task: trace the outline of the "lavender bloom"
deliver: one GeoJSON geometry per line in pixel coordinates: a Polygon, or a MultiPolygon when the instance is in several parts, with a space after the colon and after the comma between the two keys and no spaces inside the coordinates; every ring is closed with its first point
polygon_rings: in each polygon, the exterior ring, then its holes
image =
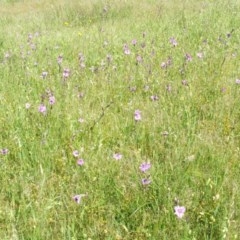
{"type": "Polygon", "coordinates": [[[139,55],[136,57],[137,63],[141,63],[142,61],[142,57],[139,55]]]}
{"type": "Polygon", "coordinates": [[[140,121],[141,119],[141,111],[139,110],[135,110],[134,115],[135,122],[136,121],[140,121]]]}
{"type": "Polygon", "coordinates": [[[73,151],[73,156],[76,157],[80,156],[79,155],[79,152],[76,150],[73,151]]]}
{"type": "Polygon", "coordinates": [[[137,40],[135,39],[132,40],[132,44],[134,47],[137,43],[137,40]]]}
{"type": "Polygon", "coordinates": [[[141,164],[139,168],[141,171],[145,173],[145,172],[151,168],[151,164],[148,162],[149,163],[145,162],[141,164]]]}
{"type": "Polygon", "coordinates": [[[167,66],[166,62],[162,62],[160,66],[161,66],[162,69],[167,68],[167,66]]]}
{"type": "Polygon", "coordinates": [[[130,55],[131,52],[130,49],[129,49],[127,44],[125,44],[123,49],[125,54],[128,55],[130,55]]]}
{"type": "Polygon", "coordinates": [[[158,96],[154,95],[153,95],[150,97],[152,101],[157,101],[159,99],[158,96]]]}
{"type": "Polygon", "coordinates": [[[41,103],[38,109],[39,112],[45,115],[47,110],[46,106],[42,104],[41,103]]]}
{"type": "Polygon", "coordinates": [[[179,218],[183,218],[184,214],[186,210],[187,209],[183,206],[175,206],[174,209],[175,212],[173,213],[179,218]]]}
{"type": "Polygon", "coordinates": [[[49,99],[49,103],[50,105],[54,105],[55,103],[55,97],[54,96],[50,96],[49,99]]]}
{"type": "Polygon", "coordinates": [[[85,197],[87,195],[85,194],[78,194],[80,195],[76,195],[71,198],[78,204],[80,204],[82,197],[85,197]]]}
{"type": "Polygon", "coordinates": [[[70,75],[70,69],[66,68],[67,69],[64,69],[63,75],[64,79],[68,78],[70,75]]]}
{"type": "Polygon", "coordinates": [[[84,165],[84,160],[82,159],[78,159],[77,161],[77,165],[81,166],[84,165]]]}
{"type": "Polygon", "coordinates": [[[169,83],[166,87],[166,89],[169,93],[170,92],[172,91],[172,87],[169,83]]]}
{"type": "Polygon", "coordinates": [[[187,53],[185,56],[187,62],[188,60],[188,62],[192,61],[192,56],[191,55],[187,53]]]}
{"type": "Polygon", "coordinates": [[[118,153],[114,153],[116,154],[113,154],[113,158],[116,160],[121,160],[122,158],[122,154],[118,153]]]}
{"type": "Polygon", "coordinates": [[[8,154],[9,152],[9,150],[5,148],[6,149],[1,149],[1,154],[4,155],[8,154]]]}
{"type": "Polygon", "coordinates": [[[142,184],[145,185],[149,185],[151,182],[151,180],[147,178],[143,178],[142,180],[142,184]]]}
{"type": "Polygon", "coordinates": [[[173,37],[172,36],[169,40],[171,44],[172,44],[175,48],[178,44],[175,38],[173,37]]]}

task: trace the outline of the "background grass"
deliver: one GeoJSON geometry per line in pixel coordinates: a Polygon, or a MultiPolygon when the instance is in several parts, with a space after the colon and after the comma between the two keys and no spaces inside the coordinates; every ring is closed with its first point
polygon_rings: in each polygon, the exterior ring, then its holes
{"type": "Polygon", "coordinates": [[[239,78],[239,1],[180,1],[176,0],[162,1],[68,1],[0,1],[0,108],[0,149],[8,149],[9,153],[0,155],[1,186],[0,193],[0,239],[6,239],[235,239],[239,238],[239,147],[239,85],[235,82],[239,78]],[[174,213],[175,205],[186,206],[186,213],[181,220],[174,213]],[[84,160],[84,166],[78,166],[73,155],[75,149],[84,160]],[[151,168],[143,174],[138,167],[144,162],[151,162],[151,168]],[[78,205],[72,198],[77,194],[86,194],[78,205]],[[141,110],[141,121],[134,121],[134,111],[141,110]],[[37,110],[42,103],[48,108],[45,115],[37,110]],[[66,68],[70,68],[70,76],[64,80],[63,73],[66,68]],[[55,97],[56,103],[52,105],[48,102],[50,93],[55,97]],[[149,178],[152,182],[146,186],[142,185],[142,178],[149,178]],[[131,51],[130,55],[123,54],[125,43],[131,51]],[[122,153],[121,161],[113,158],[114,153],[122,153]],[[175,47],[169,42],[172,37],[178,42],[175,47]],[[63,62],[59,65],[56,59],[63,56],[63,62]],[[192,61],[187,61],[186,54],[192,55],[192,61]],[[80,67],[79,52],[84,59],[80,67]],[[169,62],[168,67],[164,68],[160,64],[169,62]],[[48,72],[46,78],[42,77],[42,72],[48,72]],[[150,96],[156,96],[157,100],[153,101],[150,96]],[[136,61],[139,55],[143,61],[136,61]],[[27,110],[26,103],[32,105],[27,110]],[[79,117],[85,121],[79,123],[79,117]],[[136,45],[131,44],[135,38],[136,45]]]}

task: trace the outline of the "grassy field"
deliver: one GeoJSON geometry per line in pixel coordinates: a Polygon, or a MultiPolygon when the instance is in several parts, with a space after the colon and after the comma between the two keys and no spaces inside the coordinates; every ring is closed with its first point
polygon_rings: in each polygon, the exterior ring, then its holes
{"type": "Polygon", "coordinates": [[[80,240],[160,240],[205,240],[240,239],[240,196],[238,188],[240,184],[240,106],[240,2],[236,0],[209,1],[185,0],[160,1],[156,0],[88,0],[14,1],[0,0],[0,185],[0,240],[25,240],[59,239],[80,240]]]}

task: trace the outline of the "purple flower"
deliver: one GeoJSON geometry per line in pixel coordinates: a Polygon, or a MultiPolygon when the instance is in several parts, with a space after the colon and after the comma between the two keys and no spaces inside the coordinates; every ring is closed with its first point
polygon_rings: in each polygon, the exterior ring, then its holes
{"type": "Polygon", "coordinates": [[[235,83],[238,84],[240,84],[240,79],[236,79],[235,83]]]}
{"type": "Polygon", "coordinates": [[[9,150],[5,148],[6,149],[1,149],[1,154],[4,155],[8,154],[9,152],[9,150]]]}
{"type": "Polygon", "coordinates": [[[187,53],[188,54],[185,54],[186,61],[188,61],[188,62],[192,61],[192,56],[191,55],[187,53]]]}
{"type": "Polygon", "coordinates": [[[76,157],[80,156],[79,155],[79,154],[78,150],[74,150],[73,152],[73,156],[76,157]]]}
{"type": "Polygon", "coordinates": [[[172,36],[169,40],[171,44],[172,44],[175,48],[178,44],[175,38],[173,37],[172,36]]]}
{"type": "Polygon", "coordinates": [[[145,185],[149,185],[151,182],[152,181],[148,178],[143,178],[142,180],[142,184],[145,185]]]}
{"type": "Polygon", "coordinates": [[[86,196],[86,194],[78,194],[80,195],[76,195],[71,198],[78,204],[82,203],[81,202],[81,198],[86,196]]]}
{"type": "Polygon", "coordinates": [[[42,104],[41,103],[38,109],[39,112],[45,115],[47,110],[46,106],[42,104]]]}
{"type": "Polygon", "coordinates": [[[145,173],[145,172],[151,168],[151,164],[148,162],[149,163],[145,162],[141,164],[139,168],[141,171],[145,173]]]}
{"type": "Polygon", "coordinates": [[[153,95],[150,97],[152,101],[157,101],[158,100],[158,96],[154,95],[153,95]]]}
{"type": "Polygon", "coordinates": [[[141,119],[141,111],[139,110],[135,110],[134,115],[135,122],[136,121],[140,121],[141,119]]]}
{"type": "Polygon", "coordinates": [[[116,160],[121,160],[123,156],[121,156],[123,155],[119,153],[115,153],[114,155],[113,153],[113,158],[116,160]]]}
{"type": "Polygon", "coordinates": [[[78,159],[77,161],[77,165],[81,166],[84,165],[84,160],[82,159],[78,159]]]}
{"type": "Polygon", "coordinates": [[[132,45],[136,46],[135,45],[137,44],[137,40],[135,39],[132,40],[132,45]]]}
{"type": "Polygon", "coordinates": [[[54,96],[50,96],[49,99],[49,103],[50,105],[54,105],[55,103],[55,97],[54,96]]]}
{"type": "Polygon", "coordinates": [[[129,49],[127,44],[125,44],[123,48],[124,52],[126,55],[130,55],[131,52],[130,49],[129,49]]]}
{"type": "Polygon", "coordinates": [[[188,81],[186,80],[182,80],[182,85],[187,86],[188,86],[188,81]]]}
{"type": "Polygon", "coordinates": [[[70,69],[66,68],[65,70],[64,68],[63,75],[64,79],[68,78],[70,75],[70,69]]]}
{"type": "Polygon", "coordinates": [[[173,213],[179,218],[183,218],[184,214],[186,210],[187,209],[183,206],[175,206],[174,209],[175,212],[173,213]]]}
{"type": "Polygon", "coordinates": [[[142,57],[139,55],[136,57],[137,63],[141,63],[142,61],[142,57]]]}

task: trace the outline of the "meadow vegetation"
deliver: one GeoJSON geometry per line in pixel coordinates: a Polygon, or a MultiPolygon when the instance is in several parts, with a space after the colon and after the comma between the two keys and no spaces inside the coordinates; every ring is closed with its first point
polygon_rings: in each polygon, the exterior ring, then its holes
{"type": "Polygon", "coordinates": [[[161,239],[202,240],[239,239],[240,207],[239,185],[240,133],[240,60],[240,2],[236,0],[209,1],[185,0],[160,1],[156,0],[94,0],[8,1],[0,1],[0,184],[0,239],[25,240],[58,239],[157,240],[161,239]]]}

